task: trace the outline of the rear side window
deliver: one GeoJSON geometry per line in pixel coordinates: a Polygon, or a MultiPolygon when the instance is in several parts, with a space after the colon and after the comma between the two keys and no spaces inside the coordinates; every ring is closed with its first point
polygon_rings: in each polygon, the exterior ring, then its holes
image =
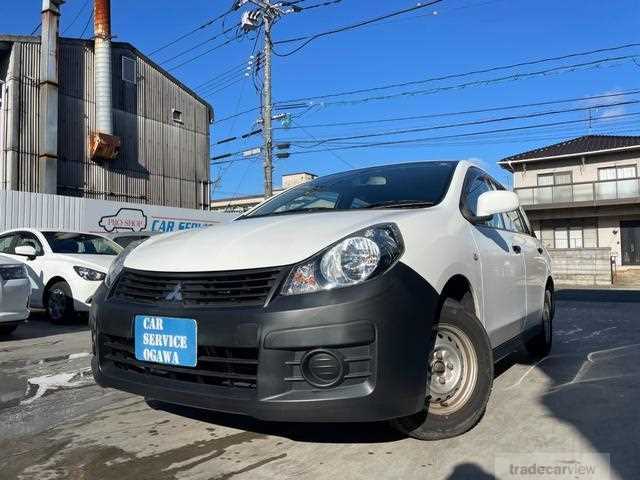
{"type": "Polygon", "coordinates": [[[514,232],[528,234],[528,232],[523,219],[520,214],[519,210],[514,210],[503,215],[505,226],[506,229],[514,232]]]}

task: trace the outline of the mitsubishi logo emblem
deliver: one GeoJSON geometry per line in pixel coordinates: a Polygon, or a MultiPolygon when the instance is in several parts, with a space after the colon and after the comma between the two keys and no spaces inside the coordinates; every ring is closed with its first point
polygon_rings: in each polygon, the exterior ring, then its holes
{"type": "Polygon", "coordinates": [[[182,283],[178,282],[171,292],[165,297],[165,300],[169,301],[178,302],[182,302],[183,298],[182,291],[182,283]]]}

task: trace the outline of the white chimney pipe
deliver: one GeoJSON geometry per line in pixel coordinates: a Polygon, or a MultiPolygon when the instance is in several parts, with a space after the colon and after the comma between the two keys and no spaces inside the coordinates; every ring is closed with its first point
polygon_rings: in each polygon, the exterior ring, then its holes
{"type": "Polygon", "coordinates": [[[111,15],[110,0],[95,0],[94,7],[95,47],[95,85],[96,107],[96,124],[97,132],[108,135],[113,135],[112,96],[112,70],[111,37],[111,15]]]}

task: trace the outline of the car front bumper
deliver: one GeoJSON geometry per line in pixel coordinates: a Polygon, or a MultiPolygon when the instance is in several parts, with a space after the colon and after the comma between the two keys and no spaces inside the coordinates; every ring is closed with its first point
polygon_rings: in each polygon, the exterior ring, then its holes
{"type": "Polygon", "coordinates": [[[197,308],[132,304],[109,298],[103,285],[95,295],[90,316],[94,345],[93,372],[97,383],[104,387],[111,387],[165,402],[231,413],[242,414],[265,420],[314,422],[386,420],[416,413],[424,406],[431,327],[438,305],[438,294],[421,276],[404,264],[398,263],[384,275],[360,285],[326,292],[294,296],[276,296],[264,307],[240,308],[197,308]],[[212,381],[206,372],[186,367],[169,373],[160,365],[136,361],[132,354],[133,320],[136,315],[146,315],[194,318],[198,325],[198,345],[214,345],[228,356],[242,358],[233,362],[253,362],[257,365],[229,370],[230,381],[212,381]],[[300,365],[306,354],[316,349],[329,351],[342,361],[343,375],[337,385],[325,388],[315,387],[304,379],[300,365]],[[255,381],[234,381],[233,374],[238,372],[255,374],[255,381]],[[114,352],[125,353],[128,348],[130,356],[127,360],[114,361],[114,352]]]}

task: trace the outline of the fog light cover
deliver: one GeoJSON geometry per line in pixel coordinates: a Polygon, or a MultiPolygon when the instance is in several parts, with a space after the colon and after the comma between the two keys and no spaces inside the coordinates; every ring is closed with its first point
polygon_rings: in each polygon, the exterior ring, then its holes
{"type": "Polygon", "coordinates": [[[302,359],[301,364],[301,372],[306,381],[315,387],[324,388],[335,386],[341,382],[344,376],[344,360],[331,350],[317,349],[307,353],[302,359]]]}

